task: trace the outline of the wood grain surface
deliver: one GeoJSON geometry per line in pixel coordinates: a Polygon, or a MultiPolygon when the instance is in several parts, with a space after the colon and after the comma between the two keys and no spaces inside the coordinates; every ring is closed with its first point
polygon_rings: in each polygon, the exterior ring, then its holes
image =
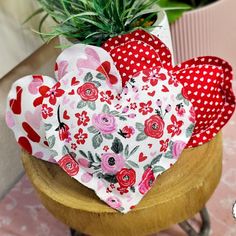
{"type": "Polygon", "coordinates": [[[173,224],[178,223],[191,217],[199,211],[203,207],[214,191],[220,179],[222,168],[222,135],[220,133],[210,142],[196,148],[185,150],[176,164],[159,177],[152,188],[138,205],[129,213],[124,215],[114,210],[98,199],[95,193],[67,175],[61,168],[56,165],[39,160],[22,151],[22,160],[27,174],[39,195],[40,198],[45,207],[57,218],[69,226],[81,232],[94,236],[143,236],[148,234],[157,232],[168,227],[173,224]]]}

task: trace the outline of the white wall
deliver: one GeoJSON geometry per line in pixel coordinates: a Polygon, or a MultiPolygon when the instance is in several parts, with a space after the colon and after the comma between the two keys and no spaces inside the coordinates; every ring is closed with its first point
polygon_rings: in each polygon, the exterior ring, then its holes
{"type": "Polygon", "coordinates": [[[29,22],[28,24],[22,25],[22,22],[38,7],[35,0],[1,0],[0,3],[0,199],[7,191],[19,178],[23,171],[23,170],[19,156],[19,151],[12,133],[5,125],[4,114],[6,99],[7,94],[12,83],[17,78],[15,77],[5,79],[1,79],[3,76],[34,51],[43,44],[39,36],[32,32],[30,28],[36,28],[37,24],[39,18],[29,22]]]}

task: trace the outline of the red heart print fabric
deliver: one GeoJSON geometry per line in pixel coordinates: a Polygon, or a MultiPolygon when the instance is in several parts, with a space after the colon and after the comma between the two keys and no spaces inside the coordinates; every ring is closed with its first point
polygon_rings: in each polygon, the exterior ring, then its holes
{"type": "MultiPolygon", "coordinates": [[[[203,144],[211,140],[223,127],[231,117],[235,109],[235,97],[232,88],[232,67],[225,61],[219,58],[206,56],[192,59],[175,66],[172,65],[171,58],[171,54],[168,48],[157,37],[142,30],[136,30],[136,31],[109,39],[104,43],[103,48],[109,52],[113,59],[121,75],[124,87],[127,79],[132,78],[133,74],[141,68],[144,69],[153,66],[158,65],[167,69],[172,77],[169,83],[175,85],[178,81],[182,83],[183,87],[183,97],[178,97],[182,104],[186,103],[185,98],[189,99],[193,103],[194,107],[192,113],[196,112],[196,123],[192,138],[186,147],[195,147],[203,144]]],[[[156,83],[162,77],[158,77],[154,74],[149,75],[150,84],[147,89],[151,93],[156,83]]],[[[180,115],[183,111],[180,105],[179,110],[180,115]]],[[[162,91],[166,89],[164,87],[162,91]]]]}

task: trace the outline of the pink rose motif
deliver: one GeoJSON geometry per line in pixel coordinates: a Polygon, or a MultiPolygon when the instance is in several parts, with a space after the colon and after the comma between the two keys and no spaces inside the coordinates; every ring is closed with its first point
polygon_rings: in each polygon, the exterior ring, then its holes
{"type": "Polygon", "coordinates": [[[142,177],[142,179],[140,183],[139,184],[139,191],[141,194],[145,194],[151,187],[152,186],[155,179],[154,174],[151,168],[150,167],[146,169],[142,177]]]}
{"type": "Polygon", "coordinates": [[[121,201],[116,197],[115,196],[111,196],[106,199],[106,203],[111,207],[115,209],[117,209],[121,207],[122,205],[121,201]]]}
{"type": "Polygon", "coordinates": [[[96,128],[103,134],[110,134],[116,131],[117,126],[116,121],[114,116],[110,114],[100,113],[102,114],[94,114],[92,118],[92,123],[95,127],[96,128]]]}
{"type": "Polygon", "coordinates": [[[172,148],[172,152],[173,158],[178,159],[179,157],[186,145],[186,143],[182,141],[175,141],[172,148]]]}
{"type": "Polygon", "coordinates": [[[112,153],[105,153],[101,155],[101,169],[102,169],[104,173],[109,174],[115,174],[119,171],[124,167],[125,163],[123,156],[118,154],[112,153]]]}

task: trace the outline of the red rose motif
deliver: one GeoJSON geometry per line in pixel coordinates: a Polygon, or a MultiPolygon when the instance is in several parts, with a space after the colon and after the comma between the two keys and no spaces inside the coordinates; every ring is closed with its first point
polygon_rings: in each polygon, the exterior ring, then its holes
{"type": "Polygon", "coordinates": [[[58,163],[67,174],[71,176],[75,176],[79,171],[79,166],[77,162],[68,154],[64,156],[59,160],[59,162],[58,163]]]}
{"type": "Polygon", "coordinates": [[[176,135],[180,135],[181,131],[182,133],[181,129],[180,129],[183,124],[183,121],[177,121],[177,120],[176,116],[172,115],[171,118],[172,124],[167,126],[167,129],[168,133],[172,134],[171,137],[174,137],[176,135]]]}
{"type": "Polygon", "coordinates": [[[153,172],[151,168],[150,167],[146,169],[142,177],[142,179],[140,183],[139,184],[139,191],[141,194],[145,194],[152,186],[154,181],[155,181],[155,177],[153,172]]]}
{"type": "Polygon", "coordinates": [[[122,168],[116,175],[117,180],[119,184],[122,189],[130,187],[134,185],[136,181],[136,172],[132,169],[122,168]]]}
{"type": "Polygon", "coordinates": [[[96,101],[98,97],[98,90],[94,83],[88,82],[84,84],[77,89],[77,92],[84,101],[96,101]]]}
{"type": "Polygon", "coordinates": [[[149,101],[146,103],[141,102],[140,105],[139,103],[140,107],[139,112],[143,114],[141,115],[147,115],[149,113],[153,112],[153,108],[151,107],[152,103],[153,102],[149,101]]]}
{"type": "Polygon", "coordinates": [[[164,122],[162,118],[158,115],[154,115],[145,121],[145,124],[144,133],[148,136],[158,139],[162,137],[163,135],[164,126],[164,122]]]}

